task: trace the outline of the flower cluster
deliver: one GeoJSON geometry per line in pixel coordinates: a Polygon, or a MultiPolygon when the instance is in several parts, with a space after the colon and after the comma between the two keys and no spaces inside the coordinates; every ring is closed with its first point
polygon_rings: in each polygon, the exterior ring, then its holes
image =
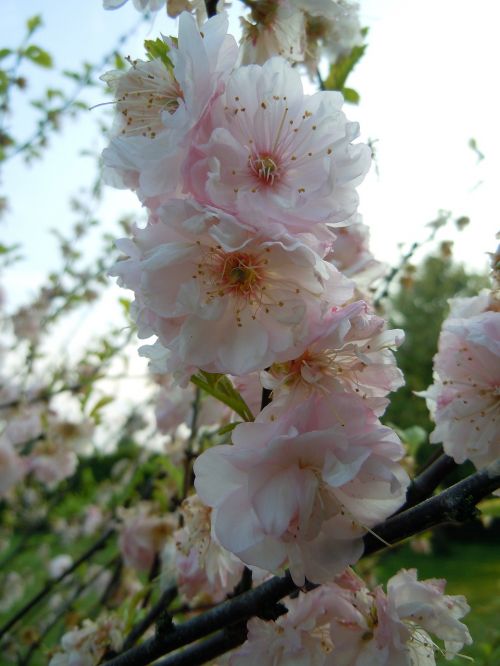
{"type": "Polygon", "coordinates": [[[461,464],[469,458],[478,469],[496,460],[500,454],[500,310],[497,253],[494,257],[492,290],[485,290],[475,297],[451,299],[450,312],[442,327],[438,351],[434,359],[434,383],[421,395],[427,399],[427,404],[437,425],[430,438],[433,443],[442,442],[445,452],[461,464]]]}
{"type": "Polygon", "coordinates": [[[378,422],[387,405],[387,394],[403,383],[392,352],[402,340],[402,331],[389,331],[367,302],[354,300],[358,286],[337,267],[356,277],[371,259],[357,210],[356,188],[368,169],[371,153],[366,145],[354,142],[359,128],[342,113],[342,96],[334,91],[305,94],[300,76],[283,57],[273,57],[261,65],[236,66],[239,49],[226,33],[227,19],[221,14],[207,21],[200,34],[191,15],[181,14],[178,40],[166,39],[164,57],[132,62],[129,70],[106,76],[115,93],[118,119],[104,161],[115,182],[133,188],[150,213],[147,227],[134,229],[133,239],[121,239],[118,246],[128,256],[116,263],[111,272],[136,295],[133,310],[140,338],[158,337],[156,344],[142,349],[152,360],[155,371],[171,372],[184,385],[196,371],[232,374],[235,386],[259,383],[273,392],[273,402],[254,422],[240,425],[233,432],[233,446],[217,446],[203,453],[194,464],[199,498],[212,509],[213,534],[218,543],[246,563],[273,572],[289,566],[297,583],[328,580],[361,556],[363,534],[402,505],[408,480],[399,463],[404,451],[395,433],[378,422]]]}
{"type": "MultiPolygon", "coordinates": [[[[404,383],[393,353],[404,338],[401,330],[389,330],[370,302],[370,284],[383,270],[368,249],[368,233],[358,213],[357,187],[370,167],[370,149],[357,141],[359,127],[344,116],[342,94],[330,91],[306,94],[299,72],[288,62],[314,60],[316,52],[306,44],[310,33],[325,41],[339,28],[338,53],[351,49],[360,34],[354,7],[346,2],[285,0],[277,2],[254,2],[241,49],[227,33],[227,19],[222,13],[208,20],[200,30],[191,14],[180,14],[178,39],[163,38],[150,60],[131,61],[129,69],[104,76],[115,94],[117,118],[103,158],[109,182],[134,190],[148,213],[148,223],[117,243],[125,256],[110,269],[121,285],[133,291],[135,299],[131,309],[141,339],[157,338],[142,349],[167,390],[157,408],[158,425],[165,432],[174,433],[179,422],[197,409],[188,381],[230,374],[234,394],[246,401],[245,423],[230,424],[231,443],[195,446],[183,460],[186,481],[191,457],[202,449],[194,464],[196,496],[184,492],[175,544],[165,541],[162,553],[164,577],[175,581],[184,598],[213,602],[223,599],[241,578],[245,564],[259,577],[289,569],[295,584],[324,583],[326,588],[289,603],[289,615],[273,624],[254,619],[249,624],[249,640],[229,663],[251,664],[262,651],[262,663],[341,664],[359,666],[371,660],[381,664],[435,663],[428,631],[443,639],[449,655],[470,639],[459,619],[468,609],[461,599],[445,596],[440,582],[418,583],[414,572],[404,572],[390,581],[387,593],[368,590],[349,574],[334,579],[363,554],[363,536],[403,505],[409,480],[401,464],[405,451],[395,432],[380,423],[390,394],[404,383]],[[258,410],[257,392],[271,398],[254,420],[258,410]]],[[[159,549],[145,518],[127,535],[122,531],[122,550],[136,529],[150,554],[159,549]]],[[[130,544],[139,566],[141,543],[130,544]]],[[[227,410],[214,420],[230,420],[227,410]]]]}
{"type": "Polygon", "coordinates": [[[94,430],[94,424],[88,417],[78,422],[63,418],[53,409],[49,409],[46,397],[35,387],[24,391],[19,386],[0,377],[2,384],[0,391],[0,477],[0,497],[4,496],[22,479],[29,474],[38,481],[50,488],[74,474],[78,461],[77,453],[81,443],[91,438],[94,430]]]}
{"type": "Polygon", "coordinates": [[[387,594],[380,586],[371,591],[348,569],[333,582],[287,603],[288,613],[272,623],[253,618],[248,624],[248,640],[229,660],[230,665],[246,666],[257,662],[277,666],[295,663],[310,666],[363,666],[368,663],[382,666],[412,666],[416,664],[436,665],[434,653],[438,650],[451,660],[465,644],[471,644],[471,639],[467,627],[459,620],[470,610],[463,596],[444,595],[445,581],[433,579],[418,582],[416,570],[402,570],[387,582],[387,594]],[[431,639],[431,634],[444,643],[444,650],[431,639]]]}

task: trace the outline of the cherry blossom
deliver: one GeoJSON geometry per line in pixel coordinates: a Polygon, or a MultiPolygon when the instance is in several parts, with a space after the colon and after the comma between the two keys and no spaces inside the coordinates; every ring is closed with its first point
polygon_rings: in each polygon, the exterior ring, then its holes
{"type": "Polygon", "coordinates": [[[334,649],[329,635],[323,589],[317,589],[305,595],[301,595],[296,599],[287,599],[286,604],[288,612],[273,622],[267,622],[257,618],[252,619],[247,623],[248,635],[245,645],[232,653],[229,662],[230,666],[252,666],[257,663],[263,666],[325,666],[329,663],[328,656],[334,649]]]}
{"type": "Polygon", "coordinates": [[[352,574],[344,576],[325,588],[325,607],[330,620],[330,634],[334,647],[330,663],[336,666],[363,666],[370,663],[382,666],[435,666],[434,652],[437,647],[429,633],[444,641],[445,655],[450,660],[464,645],[472,642],[466,625],[458,621],[470,610],[463,596],[444,595],[445,580],[418,581],[416,570],[402,570],[387,582],[387,594],[378,586],[372,593],[352,574]]]}
{"type": "Polygon", "coordinates": [[[160,210],[160,222],[135,231],[134,241],[126,240],[119,242],[120,248],[131,257],[114,265],[111,274],[120,276],[120,283],[134,290],[136,297],[136,316],[140,337],[159,336],[160,343],[171,351],[170,370],[178,370],[187,364],[211,372],[227,372],[238,375],[264,368],[281,357],[293,355],[294,348],[308,333],[308,329],[329,307],[344,304],[352,294],[351,283],[298,238],[275,241],[258,236],[231,216],[215,210],[200,207],[192,201],[172,201],[160,210]]]}
{"type": "Polygon", "coordinates": [[[95,622],[88,619],[84,620],[81,627],[70,631],[64,634],[61,640],[61,650],[54,655],[49,662],[49,666],[95,666],[100,663],[105,654],[109,651],[117,652],[121,649],[124,639],[124,628],[121,619],[115,615],[107,617],[102,617],[95,622]]]}
{"type": "Polygon", "coordinates": [[[340,58],[350,53],[353,48],[362,44],[363,40],[359,18],[359,4],[348,0],[290,0],[291,4],[305,12],[305,31],[306,35],[305,56],[305,62],[312,77],[315,73],[321,56],[326,56],[333,64],[340,58]]]}
{"type": "MultiPolygon", "coordinates": [[[[437,426],[430,437],[432,443],[442,442],[445,452],[461,464],[468,458],[479,468],[497,459],[500,453],[499,427],[500,421],[500,311],[487,311],[468,318],[450,318],[445,321],[440,335],[438,352],[434,361],[435,380],[433,385],[419,395],[427,398],[427,403],[437,426]]],[[[463,312],[466,305],[462,302],[459,309],[463,312]]]]}
{"type": "Polygon", "coordinates": [[[179,40],[166,39],[171,67],[158,58],[149,62],[135,61],[127,72],[109,72],[104,78],[110,83],[117,97],[116,104],[120,119],[117,126],[121,135],[112,137],[110,144],[102,153],[108,179],[114,186],[136,188],[141,198],[172,194],[182,187],[179,166],[191,138],[191,130],[198,124],[216,96],[222,92],[224,83],[237,58],[237,47],[233,37],[227,35],[228,20],[223,14],[216,16],[204,23],[202,35],[193,17],[185,12],[179,18],[179,40]]]}
{"type": "Polygon", "coordinates": [[[222,545],[247,563],[273,572],[289,565],[295,583],[302,586],[306,577],[315,583],[331,580],[335,574],[360,557],[363,547],[361,538],[367,529],[393,513],[404,500],[407,476],[398,463],[403,454],[403,448],[394,432],[380,424],[371,411],[355,396],[338,395],[333,409],[330,400],[313,398],[277,418],[273,412],[272,402],[253,423],[241,424],[233,430],[233,445],[217,446],[204,452],[195,462],[195,486],[202,501],[213,508],[212,520],[216,537],[222,545]]]}
{"type": "Polygon", "coordinates": [[[169,515],[161,516],[156,512],[154,507],[149,503],[144,501],[132,508],[119,507],[118,514],[121,520],[119,543],[121,552],[126,565],[140,571],[149,570],[153,564],[155,557],[160,551],[167,537],[172,534],[175,527],[175,518],[169,515]]]}
{"type": "Polygon", "coordinates": [[[326,258],[332,262],[337,268],[356,283],[357,290],[363,300],[371,300],[370,290],[374,281],[383,276],[386,271],[386,266],[381,262],[376,260],[369,247],[369,228],[363,223],[360,215],[356,214],[349,222],[348,226],[335,229],[335,239],[332,245],[332,251],[326,258]]]}
{"type": "Polygon", "coordinates": [[[227,82],[225,93],[215,101],[211,115],[213,130],[206,143],[195,147],[187,165],[189,188],[198,200],[223,208],[246,221],[261,217],[279,222],[289,232],[309,231],[319,222],[340,223],[346,221],[356,210],[358,198],[355,188],[362,180],[370,165],[370,150],[366,145],[351,143],[359,134],[358,124],[347,121],[341,109],[343,98],[338,92],[319,92],[313,95],[304,95],[300,75],[283,58],[275,57],[262,66],[252,65],[236,69],[227,82]]]}
{"type": "Polygon", "coordinates": [[[231,592],[240,580],[244,566],[241,560],[225,549],[218,543],[211,531],[210,508],[203,505],[197,496],[193,495],[184,501],[181,510],[185,525],[174,533],[176,548],[175,565],[177,581],[180,591],[190,599],[201,596],[210,598],[214,600],[222,600],[227,593],[231,592]]]}
{"type": "Polygon", "coordinates": [[[392,350],[403,341],[403,332],[399,330],[385,330],[385,320],[371,313],[364,302],[360,301],[333,310],[312,329],[310,337],[304,341],[304,347],[299,356],[292,360],[273,364],[269,370],[261,373],[261,379],[264,386],[273,390],[273,396],[279,403],[288,407],[293,404],[297,404],[314,391],[324,395],[341,392],[358,394],[379,415],[383,413],[388,402],[385,396],[403,385],[403,373],[397,368],[392,350]]]}
{"type": "Polygon", "coordinates": [[[240,18],[243,32],[241,40],[241,64],[263,64],[270,58],[277,55],[282,56],[292,62],[299,62],[304,59],[305,37],[305,19],[304,14],[291,5],[288,0],[261,0],[252,3],[250,17],[240,18]]]}

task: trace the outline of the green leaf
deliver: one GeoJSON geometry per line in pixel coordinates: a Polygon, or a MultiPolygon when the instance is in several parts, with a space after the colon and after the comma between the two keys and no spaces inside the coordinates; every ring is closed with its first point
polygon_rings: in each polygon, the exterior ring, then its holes
{"type": "Polygon", "coordinates": [[[228,406],[245,421],[254,421],[254,416],[240,394],[234,387],[230,380],[224,374],[209,373],[199,370],[199,374],[191,376],[191,382],[224,404],[228,406]]]}
{"type": "Polygon", "coordinates": [[[221,427],[217,432],[218,435],[223,435],[233,431],[236,426],[240,424],[241,422],[237,421],[239,422],[233,422],[221,427]]]}
{"type": "Polygon", "coordinates": [[[329,74],[324,83],[326,90],[337,90],[342,92],[345,88],[345,84],[349,75],[363,56],[367,46],[366,44],[354,47],[349,54],[338,59],[337,62],[331,65],[329,74]]]}
{"type": "Polygon", "coordinates": [[[168,68],[173,68],[173,64],[168,56],[169,48],[167,44],[161,39],[157,38],[156,40],[145,40],[144,45],[146,53],[150,60],[157,59],[161,59],[164,65],[168,68]]]}
{"type": "Polygon", "coordinates": [[[345,101],[354,104],[358,104],[360,100],[360,96],[358,92],[352,88],[344,87],[341,91],[344,97],[345,101]]]}
{"type": "Polygon", "coordinates": [[[9,79],[5,71],[4,70],[0,70],[0,94],[4,94],[8,88],[9,84],[9,79]]]}
{"type": "Polygon", "coordinates": [[[6,57],[12,53],[12,50],[8,48],[2,48],[4,49],[0,49],[0,60],[6,57]]]}
{"type": "Polygon", "coordinates": [[[114,400],[114,396],[102,396],[93,407],[90,412],[89,417],[93,419],[97,422],[99,422],[99,413],[103,408],[114,400]]]}
{"type": "Polygon", "coordinates": [[[29,33],[32,34],[38,27],[42,26],[43,23],[41,15],[35,15],[27,19],[26,26],[29,33]]]}
{"type": "Polygon", "coordinates": [[[114,57],[114,64],[116,69],[119,70],[124,70],[126,66],[124,58],[117,52],[115,52],[114,57]]]}
{"type": "Polygon", "coordinates": [[[52,56],[48,52],[41,48],[35,45],[30,45],[24,50],[22,54],[31,61],[36,64],[42,67],[47,68],[51,68],[53,65],[52,56]]]}

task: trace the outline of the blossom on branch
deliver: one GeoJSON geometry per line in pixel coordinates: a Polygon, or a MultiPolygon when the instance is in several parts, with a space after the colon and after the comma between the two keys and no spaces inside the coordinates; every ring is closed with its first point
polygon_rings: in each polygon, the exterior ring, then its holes
{"type": "Polygon", "coordinates": [[[233,445],[216,446],[204,452],[195,462],[195,486],[202,501],[213,509],[212,518],[215,535],[223,546],[247,563],[274,572],[288,566],[297,585],[303,585],[306,578],[313,582],[329,581],[346,566],[357,561],[363,552],[362,537],[368,529],[394,512],[404,500],[408,478],[398,462],[403,457],[403,447],[393,431],[382,425],[358,397],[338,394],[334,403],[326,399],[311,398],[300,406],[276,418],[272,403],[260,414],[255,422],[238,425],[233,432],[233,445]]]}
{"type": "MultiPolygon", "coordinates": [[[[437,426],[430,437],[432,443],[442,442],[445,452],[461,464],[468,458],[480,469],[500,456],[500,311],[488,310],[465,318],[449,318],[444,322],[439,341],[439,349],[434,361],[435,383],[419,395],[427,398],[427,403],[437,426]]],[[[465,314],[468,305],[462,301],[453,306],[465,314]]],[[[473,312],[479,303],[477,296],[473,304],[473,312]]]]}
{"type": "Polygon", "coordinates": [[[381,666],[435,666],[435,649],[442,651],[428,634],[433,634],[444,642],[444,655],[449,659],[456,655],[463,646],[472,642],[467,627],[459,621],[470,610],[463,596],[444,595],[445,581],[433,579],[418,582],[416,569],[400,571],[387,582],[387,594],[378,586],[372,593],[352,574],[345,575],[324,590],[329,592],[326,605],[330,623],[330,634],[334,647],[331,664],[337,666],[364,666],[369,663],[381,666]]]}

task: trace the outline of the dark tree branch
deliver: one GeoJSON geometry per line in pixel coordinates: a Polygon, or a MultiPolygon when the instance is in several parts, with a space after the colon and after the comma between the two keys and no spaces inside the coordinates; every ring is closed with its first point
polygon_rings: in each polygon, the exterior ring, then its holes
{"type": "Polygon", "coordinates": [[[463,523],[477,516],[476,504],[491,493],[500,487],[500,460],[499,460],[438,494],[405,511],[400,512],[372,530],[379,538],[370,533],[364,537],[365,546],[364,555],[368,555],[381,550],[384,546],[380,539],[390,544],[394,544],[416,534],[441,524],[448,523],[463,523]]]}
{"type": "Polygon", "coordinates": [[[413,480],[408,489],[406,502],[397,513],[400,513],[431,496],[433,492],[445,477],[459,466],[449,455],[443,453],[427,467],[413,480]]]}
{"type": "Polygon", "coordinates": [[[245,642],[247,634],[246,621],[222,630],[218,632],[205,641],[197,643],[189,647],[181,652],[170,656],[163,660],[157,662],[156,666],[199,666],[237,647],[245,642]]]}
{"type": "Polygon", "coordinates": [[[144,618],[134,625],[125,640],[123,646],[123,651],[130,649],[156,620],[160,615],[164,614],[177,595],[177,586],[170,586],[163,591],[157,602],[153,605],[144,618]]]}
{"type": "Polygon", "coordinates": [[[288,573],[283,578],[275,577],[267,581],[260,586],[230,600],[226,601],[209,611],[173,628],[171,632],[149,639],[140,645],[117,657],[108,662],[108,666],[144,666],[163,655],[206,636],[218,630],[259,615],[266,609],[273,606],[281,599],[297,589],[288,573]]]}
{"type": "MultiPolygon", "coordinates": [[[[145,666],[159,657],[222,629],[240,624],[254,616],[269,616],[269,610],[275,608],[280,600],[298,589],[288,573],[283,577],[274,577],[258,587],[225,602],[207,612],[171,629],[169,633],[158,635],[108,662],[108,666],[145,666]]],[[[394,516],[372,530],[374,534],[365,535],[365,556],[383,549],[386,543],[394,544],[432,527],[449,522],[462,522],[477,515],[476,503],[500,487],[500,460],[488,467],[457,483],[440,494],[430,498],[418,505],[394,516]]],[[[224,636],[220,633],[210,639],[185,651],[194,659],[205,649],[210,651],[210,658],[215,658],[215,645],[226,651],[236,646],[225,648],[224,636]]],[[[183,658],[182,654],[171,656],[168,666],[203,663],[199,661],[179,661],[183,658]]]]}

